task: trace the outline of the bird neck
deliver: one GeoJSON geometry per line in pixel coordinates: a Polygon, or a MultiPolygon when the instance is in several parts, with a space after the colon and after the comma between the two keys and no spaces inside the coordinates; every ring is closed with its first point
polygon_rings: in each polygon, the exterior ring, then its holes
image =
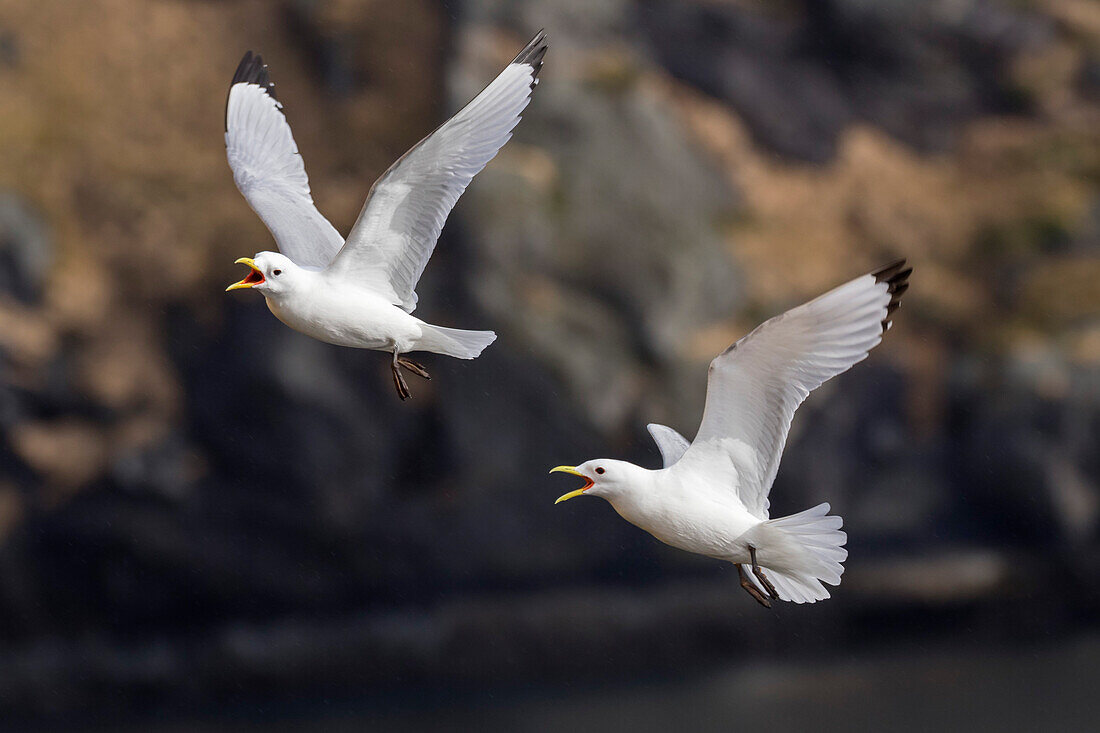
{"type": "Polygon", "coordinates": [[[654,493],[655,472],[633,464],[630,464],[624,479],[617,484],[616,490],[606,495],[606,498],[620,514],[644,507],[654,493]]]}

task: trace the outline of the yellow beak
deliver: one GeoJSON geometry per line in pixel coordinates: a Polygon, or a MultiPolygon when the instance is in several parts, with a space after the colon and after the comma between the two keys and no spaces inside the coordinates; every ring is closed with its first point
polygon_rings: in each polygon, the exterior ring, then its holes
{"type": "Polygon", "coordinates": [[[550,473],[561,472],[579,476],[587,481],[585,486],[561,496],[554,502],[557,504],[567,500],[581,495],[594,484],[593,480],[578,471],[575,467],[567,466],[559,466],[550,470],[550,473]]]}
{"type": "Polygon", "coordinates": [[[227,287],[226,292],[237,289],[251,288],[266,281],[261,271],[257,268],[253,259],[245,257],[236,260],[234,264],[243,264],[248,266],[251,270],[245,278],[227,287]]]}

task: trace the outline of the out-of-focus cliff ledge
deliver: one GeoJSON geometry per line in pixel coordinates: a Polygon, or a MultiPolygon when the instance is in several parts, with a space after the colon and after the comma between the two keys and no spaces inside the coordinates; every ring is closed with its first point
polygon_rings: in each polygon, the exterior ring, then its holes
{"type": "Polygon", "coordinates": [[[1097,7],[1074,3],[786,3],[743,2],[641,3],[620,15],[604,7],[578,28],[579,11],[571,3],[478,3],[460,38],[459,99],[501,61],[484,49],[516,44],[484,29],[500,22],[554,22],[564,27],[529,117],[511,144],[468,195],[474,215],[466,220],[468,238],[486,260],[478,282],[507,281],[478,291],[481,303],[559,372],[591,419],[605,431],[625,428],[644,401],[647,417],[691,428],[702,404],[697,375],[707,360],[758,322],[896,256],[907,256],[918,271],[885,356],[912,376],[913,403],[934,402],[945,378],[941,350],[1012,360],[1021,339],[1054,338],[1072,369],[1097,367],[1100,215],[1100,112],[1094,80],[1097,7]],[[753,126],[767,119],[794,135],[791,149],[753,126]],[[624,37],[624,18],[646,30],[642,39],[624,37]],[[685,258],[699,264],[686,279],[678,276],[685,258]],[[650,139],[641,120],[668,127],[650,139]],[[802,142],[827,152],[797,158],[802,142]],[[715,240],[724,242],[730,265],[715,257],[715,240]],[[845,64],[832,63],[839,45],[845,46],[845,64]],[[819,126],[836,109],[836,127],[819,126]],[[630,266],[630,278],[618,278],[617,268],[630,266]],[[600,355],[594,364],[578,354],[600,355]]]}
{"type": "MultiPolygon", "coordinates": [[[[110,411],[114,428],[96,438],[110,447],[155,436],[179,417],[178,377],[165,353],[161,314],[180,305],[200,321],[217,322],[228,300],[209,295],[233,275],[232,258],[269,246],[269,236],[235,192],[224,161],[220,128],[225,78],[245,46],[266,53],[314,182],[315,199],[346,232],[374,175],[445,113],[434,93],[449,81],[451,108],[485,83],[525,37],[498,24],[550,25],[555,47],[534,103],[515,140],[477,181],[451,227],[467,233],[476,299],[509,338],[561,375],[581,412],[604,432],[628,430],[639,414],[691,428],[702,399],[696,374],[707,359],[761,319],[900,253],[920,271],[888,359],[905,365],[916,385],[936,383],[939,360],[926,356],[958,341],[981,353],[1013,356],[1019,344],[1053,336],[1068,361],[1092,366],[1100,360],[1097,344],[1100,145],[1093,6],[1068,0],[1028,4],[960,3],[956,10],[875,10],[847,1],[804,15],[797,3],[776,11],[763,2],[642,3],[635,9],[580,10],[567,3],[476,4],[464,11],[455,61],[446,64],[440,12],[432,3],[268,3],[245,0],[219,4],[121,1],[108,8],[92,3],[7,3],[0,13],[6,51],[0,64],[2,187],[29,202],[51,232],[52,259],[35,303],[0,300],[0,333],[13,383],[38,391],[62,348],[71,385],[92,405],[110,411]],[[754,104],[768,104],[783,88],[743,93],[754,62],[726,51],[781,39],[768,53],[775,80],[795,77],[827,51],[800,43],[806,26],[815,22],[841,40],[862,22],[894,30],[941,60],[967,94],[966,115],[916,106],[910,86],[895,92],[899,109],[925,114],[909,124],[947,125],[944,149],[923,154],[871,122],[859,90],[860,61],[817,80],[849,112],[835,132],[831,157],[814,165],[774,156],[750,130],[754,104]],[[944,35],[982,45],[979,60],[963,61],[936,45],[944,35]],[[705,45],[666,46],[665,39],[693,40],[705,22],[730,31],[705,45]],[[707,49],[726,63],[699,82],[718,98],[690,84],[707,49]],[[977,89],[983,79],[1002,96],[984,107],[977,89]],[[1013,114],[995,113],[1011,90],[1019,104],[1013,114]],[[630,22],[647,28],[645,38],[631,37],[630,22]]],[[[15,453],[52,477],[94,477],[101,450],[70,467],[54,466],[46,456],[81,454],[15,439],[15,453]]],[[[901,44],[895,58],[918,64],[903,74],[947,85],[901,44]]],[[[790,125],[823,112],[788,94],[790,125]]],[[[444,253],[425,286],[439,288],[451,255],[444,253]]],[[[101,421],[85,415],[73,419],[90,436],[101,421]]],[[[16,433],[49,428],[45,414],[16,433]]]]}
{"type": "MultiPolygon", "coordinates": [[[[52,708],[66,695],[36,663],[59,674],[76,705],[105,697],[72,656],[95,657],[67,639],[149,633],[150,658],[111,647],[123,688],[156,665],[167,690],[209,658],[180,639],[192,633],[256,654],[258,676],[297,690],[311,665],[277,664],[244,628],[274,628],[290,658],[313,660],[350,647],[332,674],[369,658],[368,680],[402,669],[431,678],[455,628],[457,649],[494,654],[496,593],[508,588],[538,621],[513,625],[516,646],[558,648],[538,595],[558,592],[620,630],[631,653],[646,656],[662,643],[661,614],[629,615],[630,608],[699,608],[681,632],[744,639],[727,568],[661,547],[595,502],[580,510],[551,509],[559,487],[537,482],[549,465],[603,454],[656,463],[643,426],[653,419],[691,433],[701,409],[706,360],[764,318],[902,254],[917,268],[892,334],[866,363],[815,394],[799,415],[774,495],[777,514],[827,499],[843,510],[852,540],[850,599],[793,613],[863,626],[867,609],[953,594],[1002,613],[1004,567],[1031,579],[1011,605],[1022,615],[1095,610],[1100,336],[1100,5],[1072,0],[913,2],[470,0],[454,16],[434,2],[111,0],[11,0],[0,4],[0,329],[0,635],[24,642],[0,683],[52,708]],[[425,319],[501,332],[501,339],[474,364],[439,359],[409,405],[396,404],[383,359],[301,338],[273,320],[257,297],[223,295],[237,257],[270,247],[270,237],[234,189],[223,155],[222,108],[227,80],[246,47],[265,54],[307,163],[319,207],[347,232],[375,175],[491,78],[540,26],[553,41],[535,98],[513,140],[461,200],[421,285],[425,319]],[[949,545],[978,549],[944,558],[939,577],[887,557],[949,545]],[[345,646],[346,629],[310,634],[315,614],[364,625],[369,644],[345,646]],[[435,606],[422,626],[403,627],[386,613],[435,606]],[[697,581],[712,601],[677,600],[676,584],[697,581]],[[1054,608],[1043,584],[1050,577],[1069,581],[1054,608]],[[610,581],[645,590],[601,590],[610,581]]],[[[557,657],[566,676],[604,654],[578,624],[557,657]]],[[[516,655],[492,674],[538,674],[538,661],[516,655]]]]}
{"type": "Polygon", "coordinates": [[[244,0],[221,3],[121,0],[117,2],[9,2],[0,7],[0,192],[51,234],[46,240],[0,216],[4,265],[20,263],[23,249],[46,259],[46,267],[12,270],[23,279],[0,292],[0,341],[8,387],[38,395],[4,418],[9,448],[54,492],[66,494],[99,478],[117,458],[159,443],[180,420],[180,382],[166,345],[165,316],[180,307],[200,323],[217,324],[230,300],[219,293],[237,274],[233,259],[272,247],[270,236],[236,191],[223,153],[223,107],[228,81],[246,48],[263,54],[270,66],[313,180],[313,196],[339,229],[348,230],[373,179],[437,120],[443,24],[431,2],[328,2],[314,4],[244,0]]]}

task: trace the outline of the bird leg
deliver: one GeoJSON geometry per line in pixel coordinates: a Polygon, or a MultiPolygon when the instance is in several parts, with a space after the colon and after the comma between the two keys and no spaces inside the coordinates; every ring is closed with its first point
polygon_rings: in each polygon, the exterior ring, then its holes
{"type": "Polygon", "coordinates": [[[738,571],[741,587],[747,591],[755,600],[765,607],[771,609],[771,604],[749,578],[746,574],[743,565],[735,563],[738,571]]]}
{"type": "Polygon", "coordinates": [[[769,581],[757,562],[756,553],[756,548],[750,545],[749,548],[753,574],[761,583],[772,599],[779,599],[777,592],[773,585],[769,581]]]}
{"type": "Polygon", "coordinates": [[[420,364],[407,358],[402,356],[397,359],[397,364],[400,366],[408,369],[415,374],[427,380],[431,380],[431,377],[427,370],[420,364]]]}
{"type": "Polygon", "coordinates": [[[403,401],[407,400],[411,394],[401,372],[401,360],[395,347],[393,354],[393,361],[391,366],[394,383],[395,388],[400,399],[403,401]]]}

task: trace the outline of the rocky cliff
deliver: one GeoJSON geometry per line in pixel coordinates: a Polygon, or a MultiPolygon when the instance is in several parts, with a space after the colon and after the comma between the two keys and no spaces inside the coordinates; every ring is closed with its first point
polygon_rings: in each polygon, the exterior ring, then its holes
{"type": "Polygon", "coordinates": [[[991,639],[1010,638],[1024,626],[1065,632],[1098,609],[1100,479],[1100,10],[1087,0],[908,2],[611,1],[438,2],[42,0],[0,5],[0,706],[25,717],[217,709],[241,700],[303,699],[424,685],[625,676],[688,668],[795,645],[782,623],[796,619],[816,648],[978,627],[991,639]],[[542,82],[515,137],[471,187],[451,218],[420,287],[425,320],[497,331],[501,338],[476,363],[429,359],[434,379],[403,406],[393,397],[386,359],[317,343],[283,328],[253,295],[221,293],[238,274],[231,261],[271,246],[269,235],[232,186],[221,137],[225,84],[248,47],[268,60],[323,212],[346,233],[374,177],[491,78],[540,26],[552,36],[542,82]],[[656,465],[644,423],[665,422],[691,436],[701,410],[708,359],[761,320],[899,255],[916,268],[897,326],[871,359],[816,393],[799,414],[772,500],[779,513],[828,499],[846,519],[852,555],[837,599],[764,617],[743,598],[727,568],[663,548],[594,501],[551,507],[562,486],[544,475],[547,467],[606,454],[656,465]]]}

